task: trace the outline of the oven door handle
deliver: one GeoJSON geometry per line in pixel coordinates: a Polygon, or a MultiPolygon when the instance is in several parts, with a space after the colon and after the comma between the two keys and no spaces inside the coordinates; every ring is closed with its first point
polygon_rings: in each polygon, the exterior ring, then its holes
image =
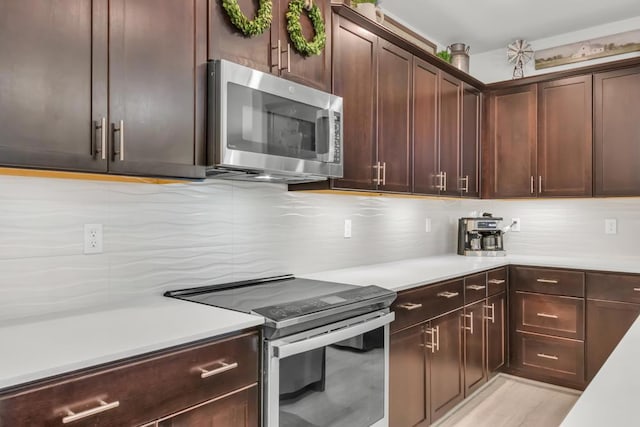
{"type": "Polygon", "coordinates": [[[383,316],[369,320],[331,332],[323,334],[296,342],[288,343],[284,340],[273,343],[273,358],[280,359],[306,352],[340,342],[373,330],[391,323],[395,318],[395,313],[391,312],[383,316]]]}

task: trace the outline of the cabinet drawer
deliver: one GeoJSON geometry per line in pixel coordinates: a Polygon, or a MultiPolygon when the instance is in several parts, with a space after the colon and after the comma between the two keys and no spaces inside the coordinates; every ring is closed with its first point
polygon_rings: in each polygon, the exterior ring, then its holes
{"type": "Polygon", "coordinates": [[[512,267],[510,276],[511,280],[511,287],[516,290],[557,295],[562,295],[580,297],[584,297],[584,272],[540,268],[518,267],[512,267]]]}
{"type": "Polygon", "coordinates": [[[138,425],[256,382],[258,378],[258,334],[252,333],[229,339],[192,347],[126,364],[74,375],[23,391],[18,391],[0,399],[0,425],[13,426],[22,425],[61,426],[64,418],[70,415],[67,408],[77,414],[88,414],[101,405],[100,401],[110,405],[108,409],[79,419],[70,425],[77,426],[113,426],[138,425]]]}
{"type": "Polygon", "coordinates": [[[401,292],[392,307],[396,314],[396,319],[391,325],[391,331],[393,332],[435,317],[463,306],[464,302],[464,279],[451,281],[427,286],[418,289],[401,292]]]}
{"type": "Polygon", "coordinates": [[[586,292],[587,298],[594,299],[606,300],[640,304],[640,275],[613,274],[603,273],[586,273],[586,292]]]}
{"type": "Polygon", "coordinates": [[[473,303],[486,298],[487,294],[487,278],[486,273],[481,273],[470,276],[464,277],[464,301],[465,305],[468,304],[473,303]]]}
{"type": "Polygon", "coordinates": [[[549,376],[568,380],[574,383],[582,383],[584,379],[584,342],[523,333],[516,333],[516,368],[543,376],[549,376]]]}
{"type": "Polygon", "coordinates": [[[503,267],[498,269],[489,271],[487,274],[487,281],[488,297],[506,291],[508,278],[507,271],[507,267],[503,267]]]}
{"type": "Polygon", "coordinates": [[[578,298],[542,295],[516,292],[515,297],[516,306],[514,308],[516,315],[517,322],[516,326],[518,330],[575,339],[583,339],[584,333],[584,300],[578,298]]]}

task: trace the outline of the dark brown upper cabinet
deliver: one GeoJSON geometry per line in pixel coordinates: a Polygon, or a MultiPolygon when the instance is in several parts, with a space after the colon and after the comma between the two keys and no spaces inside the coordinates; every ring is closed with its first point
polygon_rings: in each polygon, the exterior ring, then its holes
{"type": "Polygon", "coordinates": [[[638,120],[638,111],[640,111],[640,67],[636,67],[603,73],[594,74],[594,192],[596,196],[640,196],[640,120],[638,120]]]}
{"type": "Polygon", "coordinates": [[[479,160],[481,121],[481,112],[482,108],[480,91],[477,89],[465,84],[463,88],[462,99],[462,124],[461,147],[461,175],[459,181],[459,189],[462,197],[467,197],[478,198],[480,194],[479,165],[479,160]]]}
{"type": "Polygon", "coordinates": [[[334,20],[333,71],[333,93],[343,97],[343,146],[344,178],[333,181],[333,187],[340,188],[372,190],[377,187],[377,171],[373,166],[377,164],[376,153],[377,125],[376,114],[377,85],[378,37],[345,19],[335,16],[334,20]]]}
{"type": "Polygon", "coordinates": [[[435,66],[415,57],[413,76],[414,80],[413,87],[413,136],[413,174],[414,182],[413,191],[422,194],[438,194],[439,155],[438,138],[439,127],[438,122],[438,87],[439,71],[435,66]]]}
{"type": "Polygon", "coordinates": [[[7,0],[2,2],[0,17],[0,138],[0,164],[9,166],[45,168],[79,171],[107,172],[107,161],[101,138],[107,129],[107,1],[75,0],[56,2],[45,0],[7,0]]]}
{"type": "Polygon", "coordinates": [[[439,92],[439,144],[440,160],[439,177],[440,195],[456,196],[460,194],[460,185],[459,181],[460,175],[461,103],[462,85],[461,81],[446,74],[441,71],[439,83],[440,87],[439,92]]]}
{"type": "Polygon", "coordinates": [[[205,140],[206,31],[206,0],[194,0],[177,3],[170,0],[112,0],[53,2],[41,0],[6,0],[4,4],[0,28],[0,54],[3,58],[0,68],[2,95],[0,99],[0,164],[4,165],[95,172],[181,177],[204,177],[204,169],[200,166],[205,140]]]}
{"type": "Polygon", "coordinates": [[[536,159],[537,131],[537,85],[533,84],[489,92],[486,101],[486,111],[485,138],[483,150],[483,181],[482,190],[484,198],[502,198],[535,197],[535,178],[537,170],[536,159]]]}
{"type": "Polygon", "coordinates": [[[537,194],[541,197],[568,196],[591,196],[592,192],[592,76],[587,75],[540,83],[538,89],[538,131],[537,194]]]}
{"type": "MultiPolygon", "coordinates": [[[[314,3],[320,8],[324,21],[327,38],[325,50],[319,55],[306,56],[297,52],[291,42],[286,28],[287,24],[286,16],[289,0],[277,0],[273,2],[271,27],[259,36],[247,37],[231,23],[226,12],[222,6],[222,0],[210,0],[209,59],[226,59],[261,71],[270,73],[326,91],[331,91],[331,63],[332,17],[330,0],[315,0],[314,3]]],[[[311,22],[304,12],[300,19],[303,34],[307,40],[312,40],[315,34],[311,22]]],[[[245,14],[250,18],[257,12],[257,2],[252,0],[239,0],[238,3],[245,14]]]]}

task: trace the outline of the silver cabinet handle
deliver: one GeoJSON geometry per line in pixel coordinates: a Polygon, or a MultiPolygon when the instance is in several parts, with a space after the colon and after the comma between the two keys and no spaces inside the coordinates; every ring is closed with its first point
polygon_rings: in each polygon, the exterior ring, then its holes
{"type": "Polygon", "coordinates": [[[557,360],[559,359],[558,356],[553,355],[549,355],[542,353],[538,353],[537,356],[541,358],[549,359],[553,360],[557,360]]]}
{"type": "Polygon", "coordinates": [[[534,186],[534,176],[531,176],[530,179],[530,193],[533,194],[534,194],[535,191],[534,186]]]}
{"type": "Polygon", "coordinates": [[[539,278],[535,280],[540,283],[551,284],[557,284],[558,282],[558,280],[547,279],[543,279],[539,278]]]}
{"type": "Polygon", "coordinates": [[[381,185],[382,182],[381,177],[381,165],[379,161],[372,167],[376,169],[376,178],[374,178],[374,184],[379,185],[381,185]]]}
{"type": "Polygon", "coordinates": [[[279,39],[278,38],[277,45],[278,46],[271,48],[277,50],[277,65],[278,73],[282,70],[281,63],[281,40],[279,39]]]}
{"type": "Polygon", "coordinates": [[[115,401],[111,403],[108,403],[100,399],[98,400],[99,406],[77,413],[75,413],[69,409],[66,409],[67,416],[62,418],[62,423],[66,424],[86,418],[94,415],[108,411],[115,408],[119,407],[119,401],[115,401]]]}
{"type": "Polygon", "coordinates": [[[495,284],[502,284],[506,282],[506,280],[502,279],[492,279],[488,280],[488,283],[495,284]]]}
{"type": "Polygon", "coordinates": [[[486,288],[486,286],[482,285],[470,285],[465,288],[476,291],[481,290],[486,288]]]}
{"type": "Polygon", "coordinates": [[[290,43],[287,43],[287,72],[290,73],[291,71],[291,54],[290,43]]]}
{"type": "Polygon", "coordinates": [[[472,335],[473,335],[474,331],[474,323],[473,312],[468,313],[470,314],[464,314],[462,315],[463,319],[463,330],[469,330],[472,335]],[[470,320],[470,326],[468,327],[466,326],[466,322],[464,318],[469,318],[470,320]]]}
{"type": "Polygon", "coordinates": [[[236,362],[228,364],[223,362],[219,362],[220,367],[212,370],[207,370],[203,368],[197,368],[201,373],[200,377],[204,379],[205,378],[211,377],[236,368],[238,367],[238,363],[236,362]]]}
{"type": "Polygon", "coordinates": [[[438,184],[436,185],[436,189],[441,190],[446,190],[446,174],[442,171],[436,175],[436,177],[438,180],[438,184]]]}
{"type": "Polygon", "coordinates": [[[463,192],[468,193],[469,191],[469,177],[468,175],[461,178],[460,177],[460,181],[464,183],[459,190],[463,192]]]}
{"type": "Polygon", "coordinates": [[[386,162],[383,162],[382,165],[382,184],[383,186],[386,185],[386,162]]]}
{"type": "Polygon", "coordinates": [[[487,310],[491,309],[491,316],[485,316],[485,320],[489,320],[493,323],[495,323],[495,305],[493,302],[490,306],[488,305],[484,305],[483,307],[487,310]]]}
{"type": "Polygon", "coordinates": [[[398,307],[411,311],[417,309],[422,308],[422,304],[416,304],[412,303],[408,302],[410,303],[399,304],[398,307]]]}
{"type": "Polygon", "coordinates": [[[538,193],[541,194],[542,192],[542,176],[537,177],[539,178],[538,183],[538,193]]]}
{"type": "Polygon", "coordinates": [[[119,120],[119,125],[117,128],[114,124],[113,132],[119,132],[119,144],[116,144],[114,137],[113,148],[114,161],[118,156],[120,161],[124,161],[125,156],[124,155],[124,120],[119,120]]]}
{"type": "Polygon", "coordinates": [[[539,317],[548,318],[557,319],[560,318],[556,315],[544,313],[537,313],[537,316],[539,317]]]}
{"type": "Polygon", "coordinates": [[[444,182],[443,187],[443,191],[446,191],[447,189],[447,172],[446,171],[444,172],[443,173],[444,182]]]}
{"type": "Polygon", "coordinates": [[[445,291],[437,294],[437,296],[442,297],[448,298],[449,299],[457,296],[460,294],[457,292],[453,292],[445,291]]]}
{"type": "Polygon", "coordinates": [[[633,288],[633,291],[640,292],[640,288],[633,288]]]}
{"type": "Polygon", "coordinates": [[[439,325],[438,327],[437,325],[435,329],[436,331],[436,351],[439,351],[440,339],[439,325]]]}
{"type": "Polygon", "coordinates": [[[96,128],[100,130],[100,137],[101,139],[100,144],[96,145],[94,154],[101,154],[101,159],[104,160],[106,159],[106,142],[107,136],[106,119],[104,116],[100,121],[96,121],[96,128]]]}
{"type": "Polygon", "coordinates": [[[438,349],[438,345],[436,342],[436,338],[438,333],[436,329],[437,328],[429,328],[424,331],[425,333],[430,335],[430,344],[425,345],[426,348],[430,349],[432,353],[435,353],[438,349]]]}

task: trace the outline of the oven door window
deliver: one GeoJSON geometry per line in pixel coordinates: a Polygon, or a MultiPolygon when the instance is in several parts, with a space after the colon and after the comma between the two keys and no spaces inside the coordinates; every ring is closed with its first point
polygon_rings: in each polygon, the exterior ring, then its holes
{"type": "Polygon", "coordinates": [[[227,111],[227,145],[228,149],[308,160],[322,160],[329,151],[329,120],[326,110],[280,97],[251,88],[229,82],[227,88],[228,92],[227,111]]]}
{"type": "Polygon", "coordinates": [[[287,357],[280,360],[280,378],[279,421],[280,427],[369,427],[384,418],[385,398],[385,371],[384,326],[371,331],[332,345],[287,357]]]}

